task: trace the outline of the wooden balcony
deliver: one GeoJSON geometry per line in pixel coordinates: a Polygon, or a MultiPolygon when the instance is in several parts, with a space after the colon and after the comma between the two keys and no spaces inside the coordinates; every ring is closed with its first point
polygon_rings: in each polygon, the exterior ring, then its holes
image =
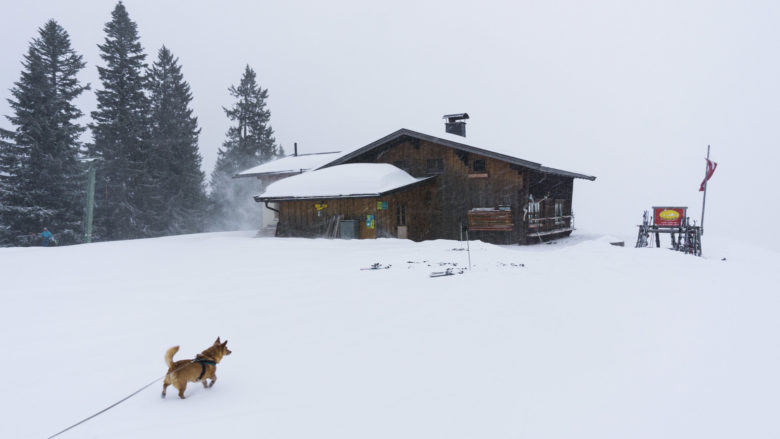
{"type": "Polygon", "coordinates": [[[527,236],[530,238],[537,237],[541,239],[546,236],[570,232],[573,230],[572,223],[572,216],[560,216],[537,218],[531,217],[528,222],[528,232],[527,236]]]}

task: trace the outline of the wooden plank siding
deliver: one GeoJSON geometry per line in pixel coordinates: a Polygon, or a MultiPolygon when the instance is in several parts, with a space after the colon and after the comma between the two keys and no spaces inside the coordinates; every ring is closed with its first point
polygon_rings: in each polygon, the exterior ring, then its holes
{"type": "Polygon", "coordinates": [[[462,225],[467,224],[467,214],[470,209],[503,206],[511,206],[515,226],[511,232],[474,231],[469,238],[498,243],[525,243],[525,228],[522,221],[524,170],[514,165],[489,157],[457,150],[437,144],[413,138],[401,138],[351,159],[348,163],[389,163],[401,167],[416,178],[438,173],[431,193],[430,205],[431,233],[423,239],[460,239],[462,225]],[[429,160],[442,160],[442,169],[428,168],[429,160]],[[474,171],[475,160],[481,160],[484,164],[484,170],[474,171]]]}
{"type": "Polygon", "coordinates": [[[387,238],[398,237],[397,227],[405,224],[398,224],[398,208],[404,206],[408,238],[418,242],[427,239],[431,229],[430,212],[426,199],[430,199],[433,186],[431,181],[405,190],[379,197],[349,198],[285,201],[280,202],[280,212],[277,236],[320,237],[325,235],[328,223],[334,216],[341,216],[341,220],[357,220],[360,224],[360,239],[387,238]],[[367,228],[366,223],[367,215],[374,215],[374,229],[367,228]],[[318,212],[314,204],[326,204],[327,207],[318,212]],[[387,209],[379,209],[377,203],[387,202],[387,209]]]}

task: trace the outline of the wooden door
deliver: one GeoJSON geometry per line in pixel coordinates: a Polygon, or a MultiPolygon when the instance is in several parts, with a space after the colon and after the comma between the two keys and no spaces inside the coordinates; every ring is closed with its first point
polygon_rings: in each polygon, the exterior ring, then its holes
{"type": "Polygon", "coordinates": [[[361,234],[360,239],[376,239],[377,235],[377,221],[376,214],[370,214],[364,215],[361,224],[360,232],[361,234]]]}

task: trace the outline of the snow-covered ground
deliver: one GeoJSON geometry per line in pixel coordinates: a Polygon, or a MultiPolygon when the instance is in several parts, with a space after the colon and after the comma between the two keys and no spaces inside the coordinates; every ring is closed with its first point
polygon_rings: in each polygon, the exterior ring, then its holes
{"type": "Polygon", "coordinates": [[[779,254],[704,236],[705,258],[664,250],[609,246],[610,238],[580,232],[551,246],[505,247],[471,242],[472,272],[441,278],[428,277],[454,263],[466,267],[469,253],[453,240],[417,243],[401,240],[356,241],[256,238],[248,231],[62,247],[0,249],[0,318],[3,388],[0,400],[1,438],[45,438],[112,404],[165,373],[164,351],[175,344],[182,347],[176,359],[190,358],[221,336],[234,353],[219,364],[217,385],[208,390],[191,383],[182,401],[171,391],[161,400],[159,382],[114,408],[60,436],[64,438],[206,438],[223,437],[371,439],[378,438],[780,438],[779,254]],[[381,271],[360,270],[377,262],[392,266],[381,271]]]}

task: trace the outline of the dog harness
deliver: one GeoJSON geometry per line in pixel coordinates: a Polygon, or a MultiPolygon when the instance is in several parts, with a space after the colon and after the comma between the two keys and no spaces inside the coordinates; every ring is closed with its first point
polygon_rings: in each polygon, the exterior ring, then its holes
{"type": "Polygon", "coordinates": [[[206,365],[216,365],[216,362],[212,360],[209,360],[201,358],[198,358],[192,361],[202,364],[201,365],[201,369],[202,367],[201,373],[197,380],[200,381],[203,377],[205,375],[206,369],[206,365]]]}

